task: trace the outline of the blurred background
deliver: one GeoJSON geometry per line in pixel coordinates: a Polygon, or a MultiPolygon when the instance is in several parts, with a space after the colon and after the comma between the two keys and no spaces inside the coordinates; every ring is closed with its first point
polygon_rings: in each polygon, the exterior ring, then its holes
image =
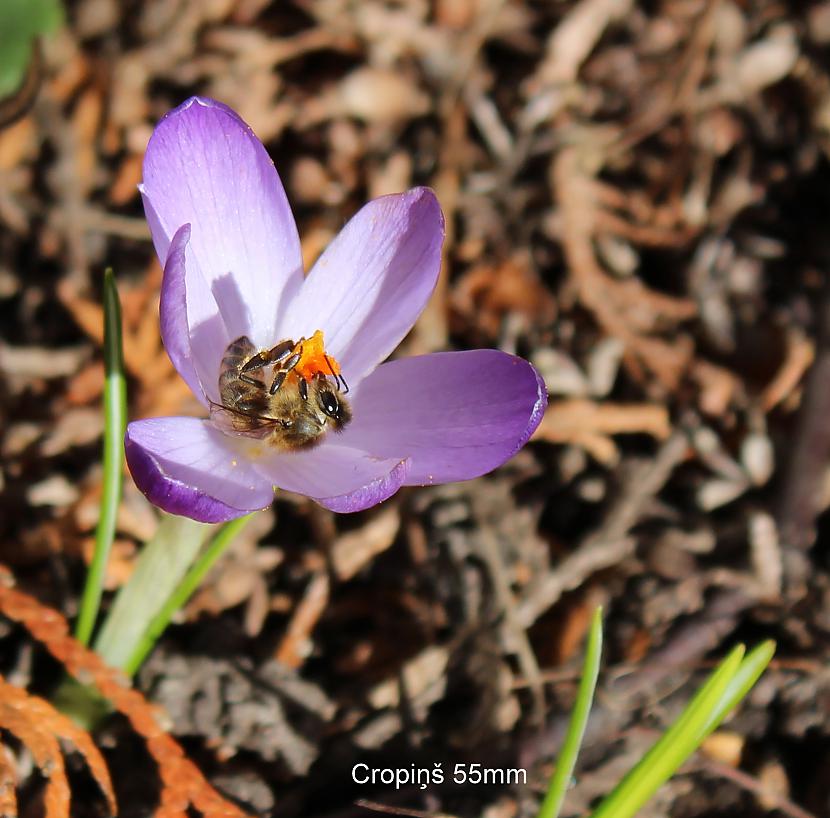
{"type": "MultiPolygon", "coordinates": [[[[159,271],[137,193],[143,154],[155,121],[194,92],[214,97],[236,109],[268,147],[296,212],[307,266],[366,199],[425,183],[436,189],[448,226],[441,281],[433,300],[401,350],[407,354],[451,348],[496,347],[528,357],[545,377],[552,403],[532,443],[496,473],[468,483],[402,491],[378,509],[338,517],[304,499],[284,494],[252,523],[145,666],[138,685],[169,711],[175,733],[216,785],[254,810],[289,816],[366,814],[357,797],[433,813],[504,818],[534,814],[574,695],[583,640],[595,605],[606,606],[606,662],[598,702],[565,814],[579,815],[638,758],[712,665],[735,641],[779,640],[778,658],[743,708],[643,815],[816,817],[830,814],[830,589],[826,509],[830,496],[830,219],[830,3],[591,0],[409,0],[76,0],[44,4],[47,33],[24,51],[25,72],[4,87],[0,110],[0,557],[37,596],[73,616],[92,544],[101,491],[102,269],[115,268],[123,304],[131,418],[199,412],[161,347],[158,326],[159,271]],[[527,770],[526,786],[403,788],[353,784],[350,769],[359,761],[378,766],[452,767],[458,762],[527,770]]],[[[107,584],[114,591],[130,575],[138,547],[158,525],[155,512],[127,479],[107,584]]],[[[114,724],[107,752],[127,816],[152,809],[152,765],[137,769],[124,725],[114,724]]],[[[56,671],[8,629],[1,634],[0,672],[39,689],[54,682],[56,671]]]]}

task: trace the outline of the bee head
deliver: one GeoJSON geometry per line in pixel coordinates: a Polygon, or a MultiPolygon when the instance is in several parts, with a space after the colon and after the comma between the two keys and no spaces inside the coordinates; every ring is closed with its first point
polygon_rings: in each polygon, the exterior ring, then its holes
{"type": "Polygon", "coordinates": [[[351,410],[346,400],[339,396],[337,391],[329,387],[327,383],[324,381],[319,384],[317,392],[317,402],[321,411],[333,421],[333,428],[338,431],[342,429],[351,419],[351,410]]]}

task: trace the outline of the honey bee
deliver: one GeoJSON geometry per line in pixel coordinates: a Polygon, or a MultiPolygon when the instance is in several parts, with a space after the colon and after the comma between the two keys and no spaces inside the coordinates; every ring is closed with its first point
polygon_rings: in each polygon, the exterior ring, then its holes
{"type": "Polygon", "coordinates": [[[318,443],[329,428],[339,433],[350,421],[353,413],[344,395],[349,389],[339,370],[339,366],[324,352],[321,332],[317,331],[310,340],[303,338],[298,342],[286,340],[267,350],[259,352],[247,336],[242,336],[230,343],[226,350],[221,364],[218,385],[221,404],[212,404],[212,415],[223,415],[235,431],[266,440],[277,449],[292,450],[308,448],[318,443]]]}

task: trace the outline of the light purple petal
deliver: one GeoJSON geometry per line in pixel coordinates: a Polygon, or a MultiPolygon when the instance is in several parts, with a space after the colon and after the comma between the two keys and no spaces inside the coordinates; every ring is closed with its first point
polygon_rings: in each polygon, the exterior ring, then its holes
{"type": "Polygon", "coordinates": [[[305,495],[336,511],[358,511],[376,504],[394,494],[406,478],[409,464],[405,457],[384,458],[372,456],[364,450],[340,445],[339,437],[329,438],[315,448],[299,452],[264,454],[254,461],[254,467],[277,487],[305,495]]]}
{"type": "MultiPolygon", "coordinates": [[[[190,248],[192,228],[188,222],[177,230],[171,242],[155,243],[164,271],[161,296],[164,300],[166,289],[171,288],[167,307],[163,308],[160,298],[160,323],[168,322],[168,328],[162,327],[162,340],[166,329],[171,329],[174,324],[187,326],[189,355],[199,386],[198,390],[194,389],[193,382],[179,370],[195,395],[205,404],[207,398],[218,401],[218,372],[222,354],[231,340],[221,311],[212,292],[207,285],[190,248]],[[176,240],[180,233],[182,238],[176,240]]],[[[152,205],[142,191],[145,213],[153,235],[164,236],[158,227],[159,222],[152,205]]],[[[178,361],[170,354],[171,359],[177,368],[182,357],[178,361]]],[[[178,340],[180,352],[184,347],[183,338],[178,340]]]]}
{"type": "Polygon", "coordinates": [[[159,306],[161,337],[167,352],[175,368],[188,385],[193,393],[207,407],[207,399],[194,365],[186,306],[185,253],[190,236],[190,225],[183,225],[173,237],[166,259],[159,306]]]}
{"type": "Polygon", "coordinates": [[[168,417],[135,421],[129,424],[125,438],[126,459],[135,483],[151,502],[168,512],[186,516],[202,522],[220,522],[241,516],[253,510],[267,507],[273,500],[273,487],[252,465],[244,451],[250,440],[226,435],[213,428],[208,421],[183,417],[168,417]]]}
{"type": "Polygon", "coordinates": [[[153,238],[160,259],[165,260],[172,236],[185,223],[192,225],[187,263],[187,303],[190,332],[197,335],[201,324],[214,320],[219,309],[231,339],[247,333],[258,347],[275,343],[277,314],[282,293],[287,286],[297,288],[302,280],[302,262],[298,234],[285,194],[270,157],[247,125],[230,109],[214,100],[193,97],[165,116],[156,127],[145,154],[142,193],[153,238]]]}
{"type": "Polygon", "coordinates": [[[476,350],[464,352],[446,352],[397,360],[381,365],[360,384],[352,401],[354,419],[340,437],[341,444],[365,449],[381,457],[409,457],[411,462],[405,485],[420,485],[469,479],[491,471],[515,454],[527,441],[541,420],[548,399],[544,384],[535,369],[523,359],[495,350],[476,350]]]}
{"type": "Polygon", "coordinates": [[[349,513],[361,511],[376,505],[392,496],[404,484],[410,461],[400,461],[388,475],[379,477],[366,485],[354,491],[336,496],[317,499],[317,502],[332,511],[339,513],[349,513]]]}
{"type": "Polygon", "coordinates": [[[323,329],[327,351],[338,360],[348,383],[355,384],[393,351],[413,325],[435,287],[439,271],[444,230],[443,216],[434,193],[426,188],[416,188],[405,193],[381,197],[365,205],[346,225],[317,261],[285,316],[284,331],[279,335],[292,338],[308,337],[317,329],[323,329]]]}

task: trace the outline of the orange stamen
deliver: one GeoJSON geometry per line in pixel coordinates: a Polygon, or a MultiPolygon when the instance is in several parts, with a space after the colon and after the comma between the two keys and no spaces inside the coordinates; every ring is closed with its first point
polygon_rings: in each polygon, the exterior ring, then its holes
{"type": "Polygon", "coordinates": [[[298,376],[310,381],[316,374],[320,373],[326,376],[335,376],[340,374],[340,367],[338,363],[333,357],[326,355],[322,330],[317,330],[311,337],[300,342],[294,349],[298,350],[302,346],[302,355],[294,370],[298,376]]]}

